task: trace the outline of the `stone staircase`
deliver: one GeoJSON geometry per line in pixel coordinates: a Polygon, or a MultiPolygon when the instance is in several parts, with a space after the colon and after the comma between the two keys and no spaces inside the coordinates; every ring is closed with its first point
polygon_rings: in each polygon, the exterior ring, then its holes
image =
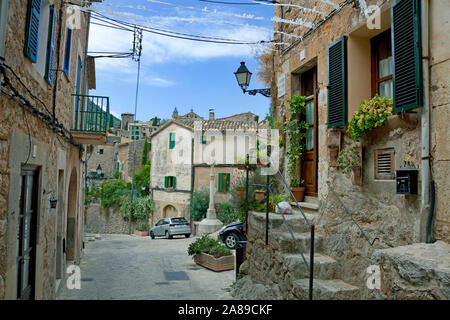
{"type": "MultiPolygon", "coordinates": [[[[360,288],[349,284],[339,279],[338,263],[331,257],[322,253],[322,244],[326,240],[317,230],[315,234],[314,275],[313,299],[331,299],[336,300],[359,299],[360,295],[360,288]]],[[[279,255],[287,269],[292,279],[292,290],[293,296],[297,299],[309,299],[309,273],[290,233],[284,223],[283,218],[280,214],[269,213],[269,238],[276,241],[279,246],[279,255]]],[[[295,203],[292,206],[294,210],[292,215],[284,215],[287,221],[301,250],[309,264],[310,254],[310,245],[311,241],[310,230],[295,203]]],[[[318,214],[319,204],[308,200],[305,202],[299,203],[308,219],[311,223],[315,223],[318,219],[318,214]]],[[[250,225],[263,234],[265,234],[265,225],[266,213],[252,212],[249,216],[250,225]]]]}

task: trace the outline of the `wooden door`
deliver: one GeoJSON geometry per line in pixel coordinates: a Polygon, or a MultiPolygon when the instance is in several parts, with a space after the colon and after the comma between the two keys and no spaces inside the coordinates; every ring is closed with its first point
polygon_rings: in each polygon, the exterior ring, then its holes
{"type": "Polygon", "coordinates": [[[305,143],[306,147],[301,160],[301,178],[305,181],[306,187],[306,195],[317,197],[317,181],[318,159],[318,133],[317,90],[317,68],[315,67],[301,74],[301,81],[302,95],[306,97],[306,122],[310,125],[307,131],[307,137],[305,143]]]}
{"type": "Polygon", "coordinates": [[[38,192],[37,188],[38,184],[38,171],[34,168],[23,167],[21,174],[20,214],[18,215],[17,228],[17,299],[32,300],[35,298],[35,279],[37,230],[37,216],[38,192]]]}

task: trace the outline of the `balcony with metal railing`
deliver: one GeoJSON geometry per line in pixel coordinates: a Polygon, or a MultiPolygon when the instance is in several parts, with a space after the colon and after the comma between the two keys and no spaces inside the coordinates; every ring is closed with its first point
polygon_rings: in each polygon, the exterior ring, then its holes
{"type": "Polygon", "coordinates": [[[110,127],[110,121],[111,121],[109,105],[109,97],[78,94],[73,94],[75,107],[74,122],[71,131],[73,137],[76,142],[80,144],[89,144],[102,145],[107,144],[108,138],[108,131],[110,127]]]}

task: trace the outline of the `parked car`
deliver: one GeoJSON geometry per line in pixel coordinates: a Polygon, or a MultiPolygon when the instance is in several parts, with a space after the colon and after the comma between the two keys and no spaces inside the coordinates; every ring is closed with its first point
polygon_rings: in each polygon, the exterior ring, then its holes
{"type": "Polygon", "coordinates": [[[223,227],[219,232],[219,237],[222,242],[230,249],[235,249],[235,244],[236,246],[237,241],[245,241],[247,240],[243,224],[242,222],[236,222],[223,227]]]}
{"type": "Polygon", "coordinates": [[[175,235],[183,235],[187,238],[189,238],[191,233],[191,228],[189,222],[183,217],[175,217],[171,218],[166,218],[162,219],[156,223],[156,225],[149,230],[149,234],[152,239],[156,237],[163,236],[167,239],[171,239],[175,235]]]}

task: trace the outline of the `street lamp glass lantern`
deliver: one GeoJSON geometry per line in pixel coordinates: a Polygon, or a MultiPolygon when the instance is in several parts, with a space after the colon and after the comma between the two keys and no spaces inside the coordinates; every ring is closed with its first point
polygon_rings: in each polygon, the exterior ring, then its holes
{"type": "Polygon", "coordinates": [[[236,77],[238,83],[240,87],[244,87],[245,88],[249,86],[250,81],[252,73],[249,71],[245,65],[245,62],[241,62],[241,64],[237,71],[234,73],[236,77]]]}
{"type": "Polygon", "coordinates": [[[101,176],[102,172],[102,169],[100,164],[99,164],[96,170],[98,176],[101,176]]]}

